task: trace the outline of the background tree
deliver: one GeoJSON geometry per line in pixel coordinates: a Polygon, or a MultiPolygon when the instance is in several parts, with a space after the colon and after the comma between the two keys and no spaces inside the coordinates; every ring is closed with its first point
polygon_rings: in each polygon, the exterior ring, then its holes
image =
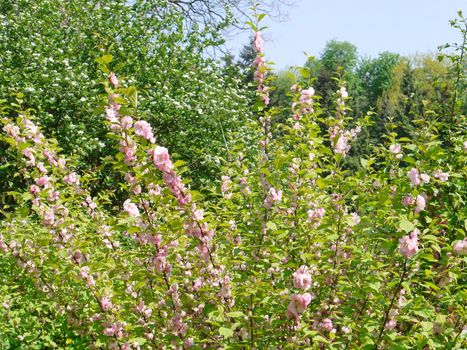
{"type": "Polygon", "coordinates": [[[314,85],[317,92],[323,99],[323,106],[330,106],[332,96],[338,88],[338,85],[335,79],[337,74],[345,77],[350,89],[354,83],[354,72],[357,64],[358,54],[356,46],[347,41],[339,41],[334,39],[327,42],[319,57],[319,60],[309,61],[306,63],[312,72],[317,72],[316,81],[314,85]]]}
{"type": "MultiPolygon", "coordinates": [[[[0,98],[7,99],[11,93],[24,92],[24,102],[36,109],[38,118],[47,135],[57,138],[66,153],[78,156],[82,165],[90,165],[97,169],[103,156],[112,154],[104,125],[102,110],[96,110],[98,94],[101,90],[95,59],[106,53],[113,55],[113,62],[119,62],[115,69],[123,80],[135,83],[140,92],[138,96],[138,113],[145,115],[156,131],[157,141],[181,156],[188,164],[195,181],[215,175],[219,156],[225,149],[224,134],[250,115],[247,109],[246,97],[239,78],[226,72],[222,65],[205,56],[206,49],[218,44],[218,30],[212,26],[186,31],[182,14],[164,0],[147,1],[141,0],[129,2],[124,0],[92,1],[29,0],[18,2],[3,2],[1,7],[2,25],[0,29],[0,59],[3,68],[0,74],[0,98]]],[[[112,184],[113,177],[103,171],[101,182],[112,184]]]]}

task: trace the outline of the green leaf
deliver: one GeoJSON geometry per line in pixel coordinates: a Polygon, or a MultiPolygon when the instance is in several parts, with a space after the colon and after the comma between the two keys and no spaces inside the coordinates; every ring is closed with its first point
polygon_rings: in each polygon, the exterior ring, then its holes
{"type": "Polygon", "coordinates": [[[273,222],[270,221],[266,223],[266,227],[271,230],[273,231],[277,230],[277,225],[273,222]]]}
{"type": "Polygon", "coordinates": [[[229,328],[224,327],[220,327],[219,330],[219,334],[225,338],[229,338],[233,336],[233,330],[229,328]]]}
{"type": "Polygon", "coordinates": [[[139,338],[133,338],[128,341],[132,344],[137,343],[139,345],[144,345],[146,343],[146,339],[141,337],[137,337],[139,338]]]}
{"type": "Polygon", "coordinates": [[[328,344],[330,342],[327,339],[320,335],[318,335],[313,337],[313,342],[320,342],[328,344]]]}
{"type": "Polygon", "coordinates": [[[299,73],[300,71],[300,74],[303,78],[308,79],[310,76],[310,69],[307,67],[301,67],[299,73]]]}
{"type": "Polygon", "coordinates": [[[102,56],[101,59],[103,63],[108,64],[112,61],[113,56],[110,54],[109,54],[102,56]]]}
{"type": "Polygon", "coordinates": [[[363,158],[360,158],[360,162],[363,167],[363,168],[367,168],[368,162],[369,161],[363,158]]]}
{"type": "Polygon", "coordinates": [[[229,317],[237,318],[239,317],[243,317],[246,315],[242,312],[240,311],[233,311],[235,312],[230,312],[226,314],[229,317]]]}
{"type": "Polygon", "coordinates": [[[408,219],[403,218],[399,224],[399,228],[404,231],[408,233],[412,231],[416,228],[414,224],[407,220],[408,219]]]}

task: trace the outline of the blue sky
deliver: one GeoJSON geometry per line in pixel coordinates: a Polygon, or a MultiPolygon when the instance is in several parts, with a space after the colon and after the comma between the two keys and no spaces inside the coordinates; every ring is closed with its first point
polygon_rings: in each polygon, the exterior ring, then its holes
{"type": "MultiPolygon", "coordinates": [[[[450,27],[449,20],[455,18],[459,9],[467,16],[467,0],[318,0],[296,0],[297,4],[287,10],[289,19],[279,24],[266,19],[262,22],[269,27],[265,32],[267,58],[276,62],[276,69],[283,69],[293,65],[302,65],[305,60],[304,51],[311,55],[318,56],[328,40],[333,39],[349,41],[357,46],[360,55],[367,56],[375,56],[380,52],[389,51],[407,55],[419,53],[437,52],[437,47],[447,42],[460,42],[460,33],[450,27]]],[[[238,47],[247,42],[247,35],[243,34],[231,39],[230,46],[236,54],[238,47]]]]}

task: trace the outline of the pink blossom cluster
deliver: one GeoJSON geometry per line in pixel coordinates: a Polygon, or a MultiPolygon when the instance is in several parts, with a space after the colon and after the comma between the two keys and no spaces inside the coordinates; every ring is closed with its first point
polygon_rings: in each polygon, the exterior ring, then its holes
{"type": "Polygon", "coordinates": [[[170,243],[163,246],[159,248],[159,242],[158,241],[156,247],[158,247],[157,253],[153,258],[153,264],[157,271],[162,272],[170,273],[172,268],[170,263],[167,260],[168,253],[169,249],[170,248],[178,246],[178,241],[174,241],[170,243]]]}
{"type": "Polygon", "coordinates": [[[359,224],[361,220],[360,216],[356,212],[352,212],[350,215],[351,219],[351,221],[350,225],[353,226],[357,225],[359,224]]]}
{"type": "Polygon", "coordinates": [[[311,285],[311,275],[307,266],[303,265],[297,271],[293,273],[293,284],[295,288],[297,288],[305,290],[309,289],[311,285]]]}
{"type": "Polygon", "coordinates": [[[419,213],[425,209],[426,203],[425,197],[424,197],[421,195],[417,195],[415,202],[416,203],[415,212],[415,213],[419,213]]]}
{"type": "Polygon", "coordinates": [[[337,92],[337,106],[336,115],[337,123],[329,128],[328,132],[334,153],[343,155],[345,157],[349,152],[351,147],[349,142],[356,139],[358,135],[361,131],[360,125],[350,130],[345,130],[343,125],[346,112],[347,108],[346,109],[345,101],[348,97],[347,91],[345,87],[341,87],[337,92]]]}
{"type": "Polygon", "coordinates": [[[95,286],[95,284],[96,284],[93,276],[90,271],[90,269],[88,266],[84,266],[80,268],[80,273],[79,273],[81,278],[86,281],[86,284],[88,288],[95,286]]]}
{"type": "Polygon", "coordinates": [[[232,182],[229,176],[222,176],[221,179],[222,180],[221,187],[221,192],[226,199],[230,199],[232,197],[232,193],[229,192],[230,187],[232,183],[232,182]]]}
{"type": "Polygon", "coordinates": [[[116,75],[114,74],[116,73],[111,72],[108,77],[109,81],[113,86],[114,88],[118,87],[119,83],[119,81],[116,75]]]}
{"type": "Polygon", "coordinates": [[[222,281],[221,286],[221,288],[219,293],[220,297],[224,298],[225,299],[230,299],[232,300],[230,306],[232,307],[234,304],[234,299],[231,299],[231,290],[231,283],[230,278],[229,276],[225,276],[222,281]]]}
{"type": "Polygon", "coordinates": [[[212,239],[214,235],[214,232],[211,228],[210,230],[208,224],[205,222],[199,222],[199,221],[195,219],[191,219],[185,223],[185,232],[189,235],[198,238],[201,242],[206,243],[207,243],[212,240],[212,239]]]}
{"type": "Polygon", "coordinates": [[[264,201],[264,207],[269,209],[270,208],[275,204],[280,203],[282,198],[282,190],[275,190],[277,189],[271,187],[267,196],[264,201]]]}
{"type": "MultiPolygon", "coordinates": [[[[111,131],[121,134],[120,146],[119,149],[124,156],[124,162],[128,165],[133,165],[137,160],[136,154],[137,144],[131,138],[127,131],[133,126],[133,119],[129,116],[120,115],[119,111],[121,107],[114,99],[119,95],[113,94],[109,96],[109,105],[105,107],[106,118],[110,124],[111,131]]],[[[152,143],[153,139],[151,128],[149,124],[145,122],[137,121],[135,127],[135,134],[147,138],[148,137],[152,143]]]]}
{"type": "Polygon", "coordinates": [[[407,175],[409,178],[413,186],[417,186],[423,183],[429,183],[430,179],[429,175],[425,173],[420,174],[420,173],[417,168],[412,168],[408,171],[407,175]]]}
{"type": "Polygon", "coordinates": [[[257,91],[265,105],[268,105],[270,101],[269,94],[269,87],[265,86],[265,82],[267,71],[267,65],[266,60],[263,53],[264,51],[264,41],[261,32],[257,31],[254,35],[253,44],[253,49],[257,54],[253,62],[253,65],[255,69],[254,78],[258,82],[257,91]]]}
{"type": "Polygon", "coordinates": [[[147,307],[142,299],[136,307],[135,310],[139,313],[143,314],[145,317],[149,317],[152,315],[153,311],[152,309],[147,307]]]}
{"type": "Polygon", "coordinates": [[[319,324],[319,327],[325,331],[332,332],[334,328],[332,320],[328,318],[324,318],[319,324]]]}
{"type": "Polygon", "coordinates": [[[41,145],[44,141],[44,135],[40,132],[38,127],[29,119],[25,115],[20,115],[19,118],[23,127],[24,135],[23,137],[20,127],[11,123],[6,124],[3,129],[9,137],[13,138],[17,144],[26,142],[26,139],[32,140],[36,146],[41,145]]]}
{"type": "Polygon", "coordinates": [[[101,298],[100,303],[101,307],[104,312],[112,310],[114,306],[110,298],[106,296],[105,296],[101,298]]]}
{"type": "Polygon", "coordinates": [[[339,123],[329,128],[329,132],[330,138],[333,148],[334,153],[341,154],[346,157],[351,148],[349,142],[356,139],[361,130],[360,126],[350,130],[346,130],[342,127],[342,123],[340,121],[339,123]]]}
{"type": "Polygon", "coordinates": [[[151,155],[153,163],[156,168],[162,172],[164,182],[177,200],[180,206],[188,205],[191,201],[191,195],[187,192],[186,188],[181,179],[176,173],[173,169],[173,165],[170,158],[167,148],[159,146],[157,146],[148,152],[151,155]]]}
{"type": "Polygon", "coordinates": [[[313,97],[315,93],[315,91],[311,86],[307,89],[301,90],[299,103],[294,102],[293,104],[292,102],[292,107],[293,119],[297,121],[301,119],[304,114],[313,113],[314,109],[313,108],[313,97]]]}
{"type": "Polygon", "coordinates": [[[393,154],[394,154],[397,159],[401,159],[403,157],[401,145],[399,144],[391,144],[389,147],[389,151],[393,154]]]}
{"type": "Polygon", "coordinates": [[[401,202],[405,207],[416,204],[415,203],[415,199],[414,197],[410,195],[407,195],[403,197],[401,202]]]}
{"type": "Polygon", "coordinates": [[[126,322],[115,322],[113,323],[106,323],[104,326],[103,334],[110,337],[114,337],[121,338],[126,337],[126,332],[124,332],[124,330],[126,326],[126,322]]]}
{"type": "Polygon", "coordinates": [[[287,312],[286,313],[288,318],[293,319],[296,321],[298,321],[308,305],[309,305],[314,298],[310,293],[305,293],[303,294],[292,294],[290,298],[290,302],[287,308],[287,312]]]}
{"type": "Polygon", "coordinates": [[[419,231],[420,230],[416,229],[408,235],[404,236],[403,237],[399,239],[399,247],[401,255],[405,257],[406,258],[411,258],[417,253],[418,249],[418,239],[419,231]]]}
{"type": "Polygon", "coordinates": [[[155,143],[155,139],[152,130],[151,126],[148,122],[142,120],[138,121],[134,124],[134,126],[135,134],[144,138],[152,143],[155,143]]]}
{"type": "Polygon", "coordinates": [[[170,323],[170,327],[174,335],[182,336],[186,334],[188,328],[187,324],[183,322],[183,320],[184,312],[178,312],[171,318],[170,323]]]}
{"type": "Polygon", "coordinates": [[[389,319],[384,326],[385,326],[385,328],[390,330],[395,329],[397,325],[397,321],[396,318],[399,314],[400,310],[403,306],[405,302],[405,298],[404,296],[406,292],[406,290],[402,288],[399,293],[399,296],[394,308],[390,310],[388,317],[389,319]]]}
{"type": "Polygon", "coordinates": [[[453,250],[456,255],[467,255],[467,238],[462,239],[464,240],[460,240],[455,243],[453,247],[453,250]]]}
{"type": "Polygon", "coordinates": [[[133,165],[137,159],[136,154],[136,150],[137,146],[136,143],[131,140],[127,139],[121,139],[120,141],[120,145],[119,149],[122,153],[124,156],[124,160],[125,164],[129,165],[133,165]]]}
{"type": "Polygon", "coordinates": [[[438,169],[439,170],[437,170],[433,172],[433,176],[442,182],[444,182],[448,181],[450,174],[446,172],[444,172],[438,169]]]}
{"type": "Polygon", "coordinates": [[[71,172],[63,178],[63,180],[66,184],[71,185],[78,182],[78,177],[76,173],[75,172],[71,172]]]}
{"type": "Polygon", "coordinates": [[[250,194],[251,192],[251,191],[248,184],[247,179],[245,177],[241,177],[239,180],[241,189],[241,192],[246,196],[250,194]]]}
{"type": "Polygon", "coordinates": [[[323,208],[314,208],[316,209],[312,209],[308,210],[307,215],[308,213],[308,222],[309,222],[318,227],[325,214],[325,209],[323,208]]]}
{"type": "Polygon", "coordinates": [[[409,178],[413,186],[417,186],[420,185],[421,181],[420,179],[419,172],[416,168],[412,168],[408,171],[407,175],[409,178]]]}
{"type": "Polygon", "coordinates": [[[138,217],[140,214],[137,206],[135,205],[137,204],[132,203],[130,199],[127,199],[123,204],[123,206],[124,210],[129,214],[127,215],[134,217],[138,217]]]}

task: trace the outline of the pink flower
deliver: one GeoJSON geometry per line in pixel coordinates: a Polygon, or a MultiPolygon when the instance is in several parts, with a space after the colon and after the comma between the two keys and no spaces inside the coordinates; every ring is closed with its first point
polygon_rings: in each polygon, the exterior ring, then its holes
{"type": "Polygon", "coordinates": [[[151,126],[149,123],[143,120],[139,120],[141,121],[138,121],[134,124],[135,134],[144,138],[147,140],[151,140],[154,139],[154,138],[151,126]]]}
{"type": "Polygon", "coordinates": [[[351,224],[352,226],[357,225],[359,224],[361,220],[359,215],[357,214],[359,213],[354,212],[350,214],[351,216],[351,221],[352,219],[351,224]]]}
{"type": "Polygon", "coordinates": [[[8,124],[3,127],[3,129],[6,133],[7,131],[8,136],[12,137],[14,138],[20,134],[20,130],[18,126],[12,124],[8,124]]]}
{"type": "Polygon", "coordinates": [[[128,199],[124,202],[123,207],[124,209],[130,216],[135,217],[139,216],[140,215],[139,211],[137,207],[134,203],[132,203],[130,199],[128,199]]]}
{"type": "Polygon", "coordinates": [[[53,211],[51,210],[49,210],[45,212],[44,219],[44,224],[48,226],[53,225],[55,221],[55,215],[53,211]]]}
{"type": "Polygon", "coordinates": [[[389,146],[389,151],[394,154],[397,154],[401,152],[401,145],[397,144],[393,144],[389,146]]]}
{"type": "Polygon", "coordinates": [[[423,172],[420,176],[421,181],[424,183],[429,183],[430,180],[430,176],[428,174],[424,173],[423,172]]]}
{"type": "Polygon", "coordinates": [[[266,60],[263,56],[257,55],[259,56],[256,56],[253,62],[253,65],[256,67],[261,67],[266,65],[266,60]]]}
{"type": "Polygon", "coordinates": [[[25,157],[29,159],[26,164],[28,166],[35,166],[35,158],[32,152],[32,149],[28,147],[23,150],[22,153],[25,157]]]}
{"type": "Polygon", "coordinates": [[[410,205],[411,205],[415,204],[415,200],[411,195],[407,195],[402,198],[402,204],[406,207],[410,205]]]}
{"type": "Polygon", "coordinates": [[[230,198],[230,196],[226,196],[227,192],[229,191],[230,186],[232,182],[229,176],[222,176],[221,179],[222,179],[221,190],[222,194],[224,195],[228,198],[230,198]]]}
{"type": "Polygon", "coordinates": [[[48,186],[49,184],[50,179],[47,175],[43,176],[39,178],[35,179],[36,184],[40,186],[48,186]]]}
{"type": "Polygon", "coordinates": [[[453,246],[453,250],[456,255],[466,255],[467,253],[467,238],[466,238],[463,240],[457,241],[455,245],[453,246]]]}
{"type": "Polygon", "coordinates": [[[395,328],[397,324],[396,320],[394,319],[392,319],[388,321],[385,326],[386,328],[391,330],[395,328]]]}
{"type": "Polygon", "coordinates": [[[331,319],[327,318],[320,323],[320,327],[325,330],[327,331],[331,331],[333,328],[333,324],[331,319]]]}
{"type": "Polygon", "coordinates": [[[341,87],[338,91],[338,95],[343,99],[347,98],[348,96],[348,92],[347,92],[345,87],[341,87]]]}
{"type": "Polygon", "coordinates": [[[30,190],[31,194],[36,195],[40,192],[40,188],[36,185],[32,184],[30,187],[29,192],[30,190]]]}
{"type": "Polygon", "coordinates": [[[264,206],[267,208],[271,208],[272,205],[280,202],[282,198],[282,192],[281,190],[275,191],[277,190],[271,187],[268,195],[264,201],[264,206]]]}
{"type": "Polygon", "coordinates": [[[151,184],[148,185],[148,194],[151,195],[157,196],[161,194],[162,189],[159,185],[151,183],[151,184]]]}
{"type": "Polygon", "coordinates": [[[115,333],[114,329],[111,327],[107,327],[109,328],[105,328],[103,331],[103,334],[110,337],[114,335],[115,333]]]}
{"type": "Polygon", "coordinates": [[[112,309],[113,307],[113,305],[109,297],[103,297],[100,302],[101,306],[103,311],[107,311],[112,309]]]}
{"type": "Polygon", "coordinates": [[[166,172],[172,169],[173,167],[167,148],[159,146],[156,146],[156,148],[150,151],[150,152],[152,156],[154,165],[158,169],[163,172],[166,172]]]}
{"type": "Polygon", "coordinates": [[[349,139],[347,135],[343,132],[341,132],[337,135],[337,139],[335,142],[333,149],[335,154],[341,154],[345,157],[350,150],[349,139]]]}
{"type": "Polygon", "coordinates": [[[130,165],[136,160],[136,146],[134,145],[121,144],[120,148],[118,149],[122,152],[124,156],[124,160],[125,164],[130,165]]]}
{"type": "Polygon", "coordinates": [[[424,210],[426,205],[426,201],[424,197],[420,195],[417,195],[416,200],[416,204],[415,213],[418,213],[424,210]]]}
{"type": "Polygon", "coordinates": [[[312,103],[312,96],[314,95],[315,91],[312,87],[308,88],[310,89],[302,90],[300,100],[301,103],[304,104],[311,105],[312,103]]]}
{"type": "MultiPolygon", "coordinates": [[[[117,110],[111,107],[105,107],[106,117],[106,118],[110,123],[114,124],[118,123],[118,114],[117,110]]],[[[116,125],[117,127],[119,126],[117,125],[116,125]]]]}
{"type": "Polygon", "coordinates": [[[311,276],[309,272],[307,267],[303,265],[297,271],[293,273],[293,284],[295,288],[299,288],[305,290],[306,290],[310,287],[311,283],[311,276]]]}
{"type": "Polygon", "coordinates": [[[63,181],[69,185],[71,185],[76,182],[77,182],[77,177],[76,173],[73,172],[67,175],[63,178],[63,181]]]}
{"type": "Polygon", "coordinates": [[[50,201],[56,201],[59,197],[59,193],[60,192],[56,191],[49,190],[48,195],[49,202],[50,201]]]}
{"type": "Polygon", "coordinates": [[[80,274],[81,278],[85,279],[89,277],[90,273],[90,268],[87,266],[83,266],[80,270],[80,274]]]}
{"type": "Polygon", "coordinates": [[[187,325],[183,322],[181,314],[178,313],[174,315],[170,321],[170,327],[174,335],[182,335],[186,334],[187,329],[187,325]]]}
{"type": "Polygon", "coordinates": [[[415,229],[413,232],[399,239],[399,247],[401,255],[407,258],[411,258],[417,253],[418,249],[418,238],[419,230],[415,229]]]}
{"type": "Polygon", "coordinates": [[[442,182],[444,182],[448,181],[450,174],[446,172],[442,172],[441,170],[437,170],[433,172],[433,176],[438,179],[442,182]]]}
{"type": "Polygon", "coordinates": [[[412,185],[416,186],[420,185],[421,181],[420,182],[419,171],[415,168],[411,168],[411,169],[407,174],[409,178],[411,181],[412,185]]]}
{"type": "Polygon", "coordinates": [[[260,33],[259,31],[255,32],[253,42],[253,47],[254,51],[261,53],[264,51],[264,42],[261,31],[260,33]]]}
{"type": "Polygon", "coordinates": [[[124,130],[128,130],[132,126],[133,122],[133,119],[129,116],[123,116],[120,121],[121,128],[124,130]]]}
{"type": "Polygon", "coordinates": [[[110,83],[115,87],[117,87],[119,83],[119,81],[117,77],[114,73],[110,73],[108,78],[109,78],[110,83]]]}
{"type": "Polygon", "coordinates": [[[323,208],[315,208],[317,209],[309,210],[308,211],[308,221],[312,223],[318,224],[321,221],[325,214],[325,209],[323,208]]]}
{"type": "Polygon", "coordinates": [[[291,297],[291,301],[290,302],[287,309],[287,317],[289,318],[293,318],[297,321],[306,308],[310,303],[313,298],[311,294],[307,293],[306,293],[302,295],[297,294],[293,294],[291,297]]]}
{"type": "Polygon", "coordinates": [[[47,173],[47,170],[44,165],[43,162],[39,162],[37,165],[38,170],[43,173],[47,173]]]}

